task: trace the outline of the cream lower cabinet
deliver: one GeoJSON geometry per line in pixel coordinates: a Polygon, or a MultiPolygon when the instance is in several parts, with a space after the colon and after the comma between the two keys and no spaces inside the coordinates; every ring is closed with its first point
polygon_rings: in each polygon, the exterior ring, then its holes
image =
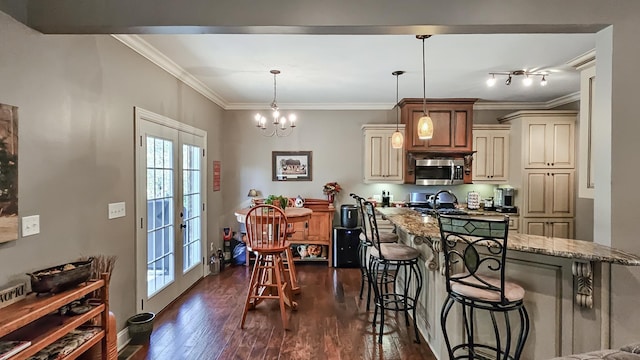
{"type": "Polygon", "coordinates": [[[574,211],[575,196],[574,191],[574,176],[575,170],[541,170],[530,170],[524,171],[524,184],[523,189],[524,199],[522,213],[523,217],[574,217],[574,211]]]}
{"type": "Polygon", "coordinates": [[[538,235],[542,236],[572,239],[574,236],[574,218],[524,218],[522,227],[524,233],[532,235],[538,235]]]}
{"type": "MultiPolygon", "coordinates": [[[[393,149],[391,145],[391,139],[393,134],[396,130],[396,124],[367,124],[362,126],[364,133],[364,183],[371,183],[379,182],[390,183],[404,183],[404,148],[393,149]]],[[[400,132],[404,134],[404,126],[403,124],[398,127],[400,132]]]]}
{"type": "Polygon", "coordinates": [[[473,156],[472,171],[472,181],[475,183],[493,183],[497,184],[506,183],[509,179],[509,155],[510,149],[509,147],[510,125],[491,125],[479,124],[474,126],[473,131],[473,149],[475,152],[473,156]]]}

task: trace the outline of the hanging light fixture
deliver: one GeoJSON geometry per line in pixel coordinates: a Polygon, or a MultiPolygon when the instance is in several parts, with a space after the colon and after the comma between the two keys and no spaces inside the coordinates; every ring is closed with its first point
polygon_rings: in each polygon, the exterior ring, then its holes
{"type": "Polygon", "coordinates": [[[403,135],[399,130],[399,106],[398,104],[399,100],[398,81],[399,75],[405,74],[405,71],[395,71],[391,74],[396,77],[396,101],[394,107],[396,111],[396,130],[393,134],[391,140],[392,148],[397,149],[402,149],[404,140],[403,135]]]}
{"type": "Polygon", "coordinates": [[[296,115],[294,114],[289,114],[288,118],[281,115],[276,100],[277,93],[276,76],[281,72],[278,70],[270,70],[270,73],[273,74],[274,80],[274,97],[270,106],[272,110],[272,115],[273,119],[272,123],[274,127],[273,131],[268,131],[266,118],[259,113],[254,117],[257,123],[256,126],[262,130],[262,135],[268,137],[276,136],[278,137],[282,137],[290,135],[295,127],[296,115]],[[289,124],[286,124],[288,120],[289,124]]]}
{"type": "Polygon", "coordinates": [[[546,78],[550,75],[545,72],[531,72],[524,70],[512,70],[514,71],[494,72],[490,72],[489,77],[486,82],[487,86],[491,87],[495,85],[496,81],[496,75],[502,76],[506,76],[505,85],[509,86],[512,82],[512,77],[519,76],[523,76],[522,81],[524,86],[531,86],[533,83],[534,77],[541,77],[540,86],[546,86],[548,82],[546,78]]]}
{"type": "Polygon", "coordinates": [[[426,78],[425,71],[426,73],[425,56],[425,49],[424,40],[431,37],[431,35],[416,35],[416,38],[422,40],[422,53],[423,87],[423,116],[419,119],[417,129],[419,139],[424,140],[432,139],[433,135],[434,127],[432,119],[428,116],[426,108],[426,78]]]}

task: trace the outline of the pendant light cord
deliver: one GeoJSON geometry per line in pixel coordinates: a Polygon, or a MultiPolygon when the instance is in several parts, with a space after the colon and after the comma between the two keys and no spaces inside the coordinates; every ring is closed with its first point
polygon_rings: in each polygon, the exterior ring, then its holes
{"type": "Polygon", "coordinates": [[[277,107],[276,99],[277,95],[276,78],[277,74],[275,73],[274,73],[274,97],[272,105],[272,107],[277,107]]]}
{"type": "Polygon", "coordinates": [[[426,74],[425,55],[425,37],[423,37],[422,40],[422,57],[423,77],[423,113],[425,116],[427,115],[426,110],[426,77],[425,72],[426,74]]]}
{"type": "Polygon", "coordinates": [[[396,132],[400,131],[399,130],[399,111],[398,100],[399,96],[398,83],[399,73],[396,73],[396,101],[395,105],[396,111],[396,132]]]}

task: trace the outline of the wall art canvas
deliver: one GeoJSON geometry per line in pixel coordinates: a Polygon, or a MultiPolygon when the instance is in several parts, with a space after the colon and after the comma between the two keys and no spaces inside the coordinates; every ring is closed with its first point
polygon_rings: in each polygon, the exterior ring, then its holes
{"type": "Polygon", "coordinates": [[[18,239],[18,107],[0,103],[0,243],[18,239]]]}

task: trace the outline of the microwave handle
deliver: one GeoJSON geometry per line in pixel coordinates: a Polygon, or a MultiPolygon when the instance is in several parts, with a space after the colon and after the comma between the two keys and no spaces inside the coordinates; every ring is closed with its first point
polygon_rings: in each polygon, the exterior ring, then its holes
{"type": "Polygon", "coordinates": [[[453,182],[456,176],[457,169],[455,165],[452,165],[452,169],[453,171],[451,173],[451,179],[449,179],[453,182]]]}

